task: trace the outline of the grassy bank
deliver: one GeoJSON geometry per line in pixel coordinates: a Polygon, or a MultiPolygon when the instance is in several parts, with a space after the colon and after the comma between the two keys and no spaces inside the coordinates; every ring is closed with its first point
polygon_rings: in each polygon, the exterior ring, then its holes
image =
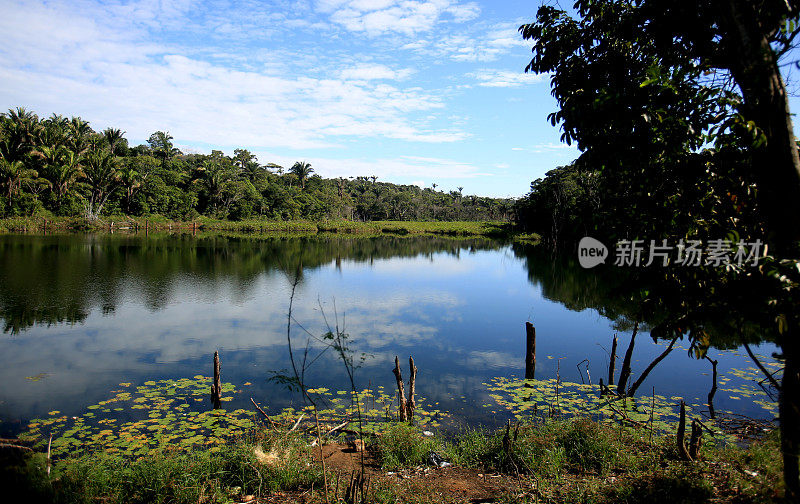
{"type": "MultiPolygon", "coordinates": [[[[0,220],[0,233],[69,231],[114,232],[170,231],[177,232],[216,232],[246,234],[290,234],[305,235],[324,234],[363,235],[367,236],[384,234],[395,235],[430,235],[464,237],[475,236],[498,238],[509,238],[517,236],[510,224],[501,222],[443,221],[412,222],[408,221],[378,221],[358,222],[342,220],[332,221],[284,221],[262,220],[229,221],[204,218],[189,222],[170,221],[160,216],[140,217],[108,216],[96,221],[72,217],[30,217],[8,218],[0,220]]],[[[537,241],[539,237],[532,235],[519,235],[520,240],[537,241]]]]}
{"type": "MultiPolygon", "coordinates": [[[[646,431],[596,423],[585,419],[522,422],[508,433],[468,430],[447,438],[423,435],[419,428],[393,423],[378,436],[368,440],[366,502],[386,503],[395,502],[414,503],[467,502],[478,494],[494,502],[591,502],[600,503],[777,502],[782,492],[780,451],[777,432],[768,433],[747,447],[704,445],[694,463],[681,460],[672,437],[650,439],[646,431]],[[446,468],[434,468],[429,461],[432,452],[453,464],[446,468]]],[[[264,431],[233,440],[216,452],[196,449],[188,453],[168,450],[136,460],[107,454],[57,460],[48,478],[45,458],[42,454],[3,450],[2,486],[20,490],[28,502],[182,503],[213,502],[325,502],[322,468],[308,437],[282,431],[264,431]]],[[[353,465],[339,463],[346,450],[341,440],[331,439],[325,448],[329,502],[343,502],[353,465]]],[[[354,453],[352,460],[359,461],[360,454],[354,453]]]]}

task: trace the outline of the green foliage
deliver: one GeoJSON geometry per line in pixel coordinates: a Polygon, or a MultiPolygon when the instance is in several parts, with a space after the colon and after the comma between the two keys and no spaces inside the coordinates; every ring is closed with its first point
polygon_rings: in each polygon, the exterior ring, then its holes
{"type": "Polygon", "coordinates": [[[144,458],[133,460],[114,454],[106,453],[71,458],[55,463],[50,481],[45,477],[43,457],[35,456],[18,466],[7,466],[2,472],[2,479],[16,484],[15,488],[27,490],[29,499],[61,503],[87,503],[100,501],[112,503],[166,503],[229,502],[244,495],[263,495],[269,492],[307,488],[320,483],[322,478],[318,466],[310,463],[312,459],[307,443],[296,436],[268,433],[240,439],[222,446],[216,451],[197,449],[185,452],[167,448],[150,454],[144,458]],[[265,452],[279,454],[274,460],[259,458],[258,454],[265,452]]]}
{"type": "MultiPolygon", "coordinates": [[[[527,418],[580,417],[588,415],[599,423],[616,424],[621,422],[629,426],[637,426],[657,436],[673,433],[679,414],[679,404],[683,397],[667,397],[657,394],[623,398],[600,394],[599,387],[589,384],[580,384],[555,380],[531,380],[497,377],[485,385],[492,392],[488,395],[501,407],[509,411],[520,421],[527,418]]],[[[717,402],[727,398],[735,401],[747,398],[770,414],[777,413],[776,397],[770,397],[758,383],[762,378],[759,371],[753,367],[731,370],[730,375],[720,374],[718,380],[720,387],[717,393],[717,402]]],[[[687,416],[697,415],[708,406],[704,403],[694,403],[686,400],[687,416]]],[[[721,429],[715,429],[714,442],[723,443],[736,440],[721,429]]],[[[771,370],[777,368],[780,364],[760,356],[771,370]]],[[[715,421],[707,418],[706,424],[713,429],[715,421]]],[[[717,408],[717,413],[724,416],[725,411],[717,408]]],[[[486,408],[493,408],[494,404],[485,404],[486,408]]]]}
{"type": "Polygon", "coordinates": [[[397,423],[386,428],[377,439],[377,449],[383,468],[389,470],[397,470],[409,467],[426,464],[427,459],[430,452],[435,452],[440,448],[438,442],[432,438],[424,436],[418,428],[404,423],[397,423]]]}
{"type": "MultiPolygon", "coordinates": [[[[47,418],[32,420],[20,438],[31,441],[39,448],[46,446],[49,436],[53,435],[52,452],[55,457],[72,454],[101,452],[135,458],[150,456],[166,449],[184,450],[201,445],[211,452],[219,452],[230,438],[242,435],[255,425],[252,412],[245,410],[206,410],[211,379],[197,375],[192,379],[149,381],[135,388],[129,383],[122,383],[109,399],[88,406],[84,415],[70,418],[52,410],[47,418]],[[206,411],[198,411],[201,404],[206,411]]],[[[222,385],[223,401],[230,401],[237,389],[228,383],[222,385]]]]}
{"type": "Polygon", "coordinates": [[[58,115],[44,120],[22,108],[0,115],[0,195],[4,200],[0,216],[31,215],[41,207],[57,215],[75,216],[85,212],[92,219],[118,211],[133,216],[163,215],[175,220],[190,220],[200,215],[227,220],[290,220],[299,219],[361,222],[392,219],[402,221],[420,220],[463,221],[510,220],[512,200],[462,195],[460,191],[444,192],[412,186],[377,182],[377,177],[326,179],[317,176],[308,162],[297,162],[285,174],[283,168],[273,163],[260,164],[255,155],[244,149],[235,149],[232,157],[215,150],[209,155],[183,153],[174,146],[169,132],[157,131],[150,136],[147,144],[129,148],[121,130],[108,128],[102,134],[94,132],[88,123],[78,118],[66,119],[58,115]]]}

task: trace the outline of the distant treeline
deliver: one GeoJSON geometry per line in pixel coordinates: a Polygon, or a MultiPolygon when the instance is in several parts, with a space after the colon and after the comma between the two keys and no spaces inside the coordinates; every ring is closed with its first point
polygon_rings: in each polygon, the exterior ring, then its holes
{"type": "Polygon", "coordinates": [[[102,215],[161,215],[174,220],[190,220],[200,216],[237,220],[261,217],[273,219],[427,220],[507,220],[511,216],[514,200],[462,195],[462,189],[446,192],[436,190],[437,183],[430,188],[381,182],[374,175],[329,179],[318,176],[310,164],[300,161],[288,168],[272,163],[263,164],[247,149],[235,149],[233,157],[216,150],[209,154],[184,154],[174,146],[168,132],[158,131],[152,134],[146,144],[130,147],[121,130],[112,128],[97,133],[81,118],[55,115],[42,119],[21,107],[0,115],[0,217],[41,215],[80,216],[95,219],[102,215]]]}

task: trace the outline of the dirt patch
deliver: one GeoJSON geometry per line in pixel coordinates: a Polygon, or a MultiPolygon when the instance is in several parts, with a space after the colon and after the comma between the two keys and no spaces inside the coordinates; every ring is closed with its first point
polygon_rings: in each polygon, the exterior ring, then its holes
{"type": "MultiPolygon", "coordinates": [[[[474,503],[485,503],[496,502],[500,497],[512,492],[520,493],[517,480],[504,475],[484,474],[477,470],[451,466],[442,468],[430,466],[421,466],[397,472],[392,472],[381,469],[379,461],[368,449],[363,455],[367,474],[372,481],[373,488],[377,486],[391,486],[401,502],[474,503]]],[[[360,469],[362,454],[344,445],[333,444],[323,446],[323,453],[328,471],[339,476],[341,484],[354,472],[360,469]]],[[[330,481],[335,481],[336,476],[332,475],[330,481]]],[[[315,449],[318,458],[319,450],[315,449]]]]}

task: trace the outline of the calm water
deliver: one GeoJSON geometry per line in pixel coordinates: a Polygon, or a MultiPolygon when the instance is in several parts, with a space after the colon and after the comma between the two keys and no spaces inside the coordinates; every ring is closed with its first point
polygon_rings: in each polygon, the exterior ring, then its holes
{"type": "MultiPolygon", "coordinates": [[[[59,236],[0,236],[0,316],[4,330],[0,377],[0,430],[6,434],[19,430],[29,420],[54,409],[73,416],[101,400],[119,383],[210,374],[212,352],[221,351],[223,380],[239,385],[251,381],[248,393],[237,396],[233,406],[248,407],[251,395],[274,411],[295,401],[283,387],[267,380],[273,371],[288,369],[287,314],[293,284],[297,281],[291,333],[296,346],[304,346],[310,335],[322,335],[337,317],[357,350],[369,354],[357,376],[360,386],[382,384],[391,389],[394,356],[414,356],[419,369],[417,392],[467,422],[491,424],[502,420],[502,415],[491,415],[483,405],[492,402],[483,383],[495,376],[518,376],[524,373],[524,322],[530,320],[537,328],[537,377],[553,378],[559,365],[562,380],[582,381],[576,365],[587,358],[593,381],[607,374],[608,352],[616,324],[593,309],[583,309],[585,281],[538,257],[530,248],[483,240],[452,240],[433,238],[298,238],[244,239],[180,236],[63,235],[59,236]]],[[[710,386],[709,365],[677,349],[655,369],[640,390],[649,395],[653,386],[660,395],[704,398],[710,386]]],[[[309,368],[305,379],[310,386],[347,387],[343,366],[328,351],[309,368]]],[[[633,365],[634,378],[662,349],[644,333],[639,333],[633,365]]],[[[768,415],[747,401],[732,400],[724,390],[717,394],[716,407],[764,417],[768,415]]],[[[711,356],[720,360],[720,373],[751,365],[742,354],[711,349],[711,356]]],[[[620,355],[627,346],[629,332],[620,331],[620,355]]],[[[758,352],[769,355],[774,349],[763,345],[758,352]]]]}

